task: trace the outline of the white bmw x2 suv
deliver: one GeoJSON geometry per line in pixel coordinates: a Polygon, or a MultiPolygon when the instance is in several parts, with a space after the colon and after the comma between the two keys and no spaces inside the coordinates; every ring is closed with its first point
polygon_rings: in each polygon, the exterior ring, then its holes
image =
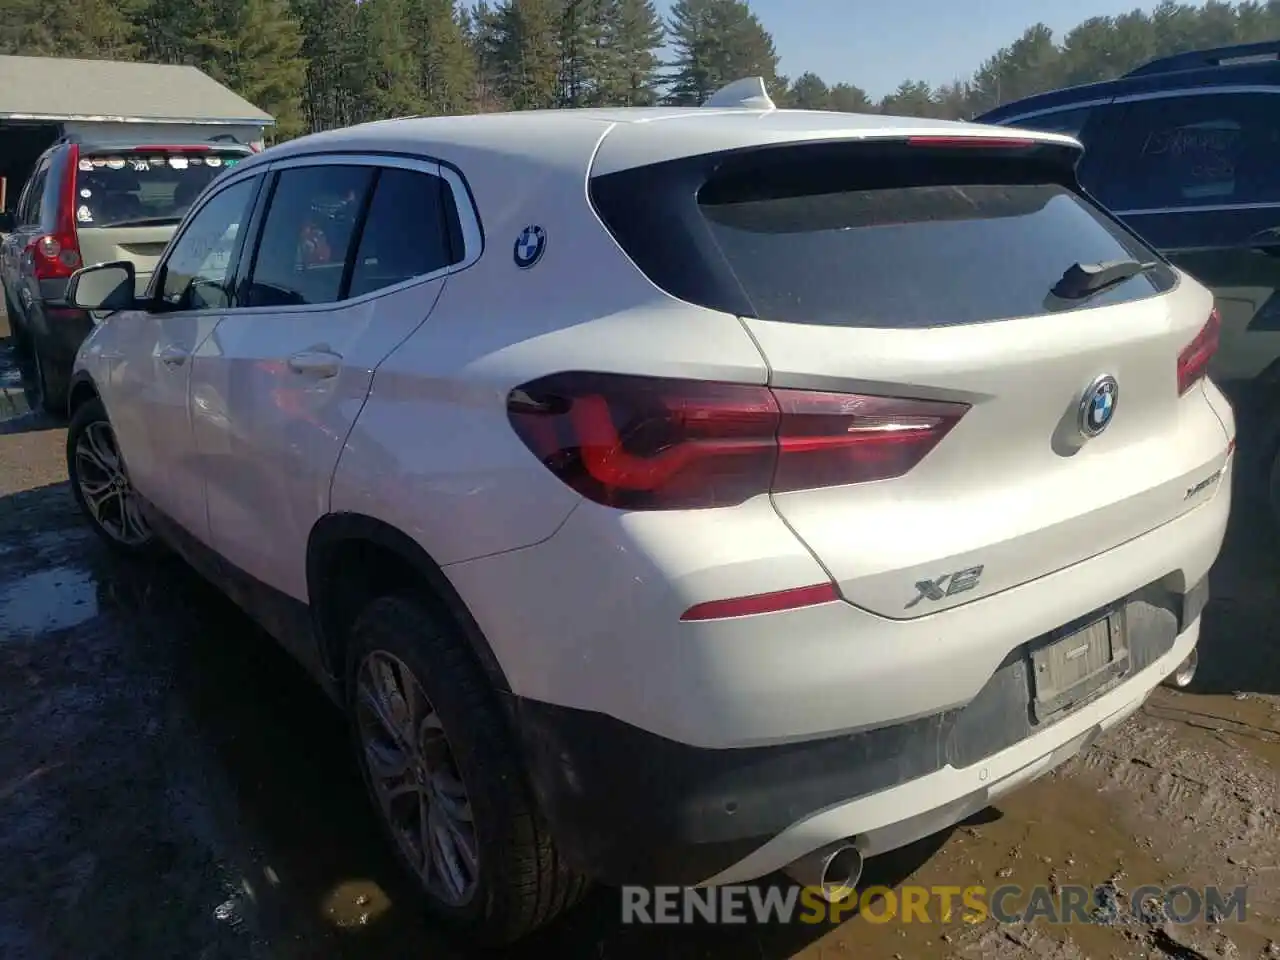
{"type": "Polygon", "coordinates": [[[700,108],[575,110],[383,121],[277,145],[220,176],[192,207],[139,300],[126,262],[82,269],[68,299],[105,317],[78,354],[66,454],[74,492],[99,533],[127,553],[166,544],[217,583],[285,645],[344,708],[373,803],[434,912],[491,940],[513,940],[564,910],[588,882],[719,886],[784,870],[835,895],[856,881],[862,860],[945,828],[1077,754],[1194,656],[1208,581],[1229,514],[1234,414],[1205,373],[1219,329],[1212,296],[1081,194],[1074,171],[1082,147],[1064,136],[912,119],[775,109],[745,83],[700,108]]]}

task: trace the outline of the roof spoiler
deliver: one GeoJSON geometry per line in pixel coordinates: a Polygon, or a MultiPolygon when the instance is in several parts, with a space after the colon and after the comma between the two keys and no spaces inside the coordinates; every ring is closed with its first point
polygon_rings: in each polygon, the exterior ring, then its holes
{"type": "Polygon", "coordinates": [[[759,110],[773,110],[777,107],[768,94],[766,83],[763,77],[756,76],[739,79],[721,88],[704,103],[702,107],[715,108],[737,108],[759,110]]]}
{"type": "Polygon", "coordinates": [[[1156,59],[1142,65],[1129,72],[1125,77],[1135,77],[1208,67],[1226,66],[1245,63],[1275,61],[1280,59],[1280,40],[1256,43],[1233,45],[1187,52],[1156,59]]]}

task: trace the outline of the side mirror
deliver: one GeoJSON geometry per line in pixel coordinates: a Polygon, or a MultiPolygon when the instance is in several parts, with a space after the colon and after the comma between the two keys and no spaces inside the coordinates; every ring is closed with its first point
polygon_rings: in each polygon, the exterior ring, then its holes
{"type": "Polygon", "coordinates": [[[134,265],[128,261],[117,261],[83,268],[75,272],[68,282],[64,297],[65,303],[69,306],[91,311],[113,312],[132,308],[136,305],[135,284],[136,278],[134,265]]]}

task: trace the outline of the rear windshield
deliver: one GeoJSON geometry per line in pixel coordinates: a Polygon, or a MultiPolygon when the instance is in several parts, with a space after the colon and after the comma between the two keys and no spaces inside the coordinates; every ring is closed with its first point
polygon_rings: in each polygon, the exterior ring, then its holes
{"type": "MultiPolygon", "coordinates": [[[[851,327],[914,328],[970,324],[1136,300],[1167,290],[1175,275],[1150,249],[1063,183],[1052,181],[1035,165],[935,157],[923,161],[918,154],[889,164],[863,157],[854,162],[739,163],[716,170],[697,190],[693,229],[708,235],[698,258],[709,275],[723,268],[740,290],[738,312],[768,320],[851,327]],[[1062,300],[1050,293],[1071,265],[1117,261],[1156,262],[1156,267],[1082,300],[1062,300]]],[[[675,293],[713,307],[703,295],[709,286],[680,280],[686,288],[675,293]]],[[[625,248],[633,238],[615,229],[625,248]]],[[[672,269],[669,262],[652,261],[660,271],[672,269]]]]}
{"type": "Polygon", "coordinates": [[[141,148],[127,151],[81,153],[76,176],[76,220],[79,225],[90,227],[115,227],[175,224],[181,220],[197,196],[217,175],[247,157],[243,151],[212,150],[202,151],[174,151],[141,148]]]}

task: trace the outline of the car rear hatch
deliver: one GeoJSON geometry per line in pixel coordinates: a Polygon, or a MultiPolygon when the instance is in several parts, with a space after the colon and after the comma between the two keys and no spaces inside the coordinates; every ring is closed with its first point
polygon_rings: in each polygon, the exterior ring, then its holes
{"type": "Polygon", "coordinates": [[[176,227],[198,195],[218,174],[252,154],[248,147],[198,144],[194,145],[144,145],[80,146],[75,160],[75,223],[82,261],[87,265],[125,259],[136,265],[138,293],[142,294],[156,265],[176,227]]]}
{"type": "Polygon", "coordinates": [[[738,313],[769,365],[771,389],[800,415],[818,408],[841,411],[839,436],[781,436],[782,450],[829,442],[847,445],[846,475],[815,474],[811,483],[774,483],[773,501],[780,515],[831,574],[846,600],[887,617],[912,618],[988,596],[1094,556],[1170,521],[1210,496],[1187,492],[1223,465],[1228,437],[1204,397],[1199,378],[1215,344],[1211,297],[1076,192],[1074,144],[969,135],[761,148],[603,177],[592,192],[605,223],[646,273],[678,297],[738,313]],[[1075,265],[1124,262],[1111,285],[1094,291],[1064,275],[1075,265]],[[652,253],[640,239],[676,217],[689,235],[652,253]]]}

